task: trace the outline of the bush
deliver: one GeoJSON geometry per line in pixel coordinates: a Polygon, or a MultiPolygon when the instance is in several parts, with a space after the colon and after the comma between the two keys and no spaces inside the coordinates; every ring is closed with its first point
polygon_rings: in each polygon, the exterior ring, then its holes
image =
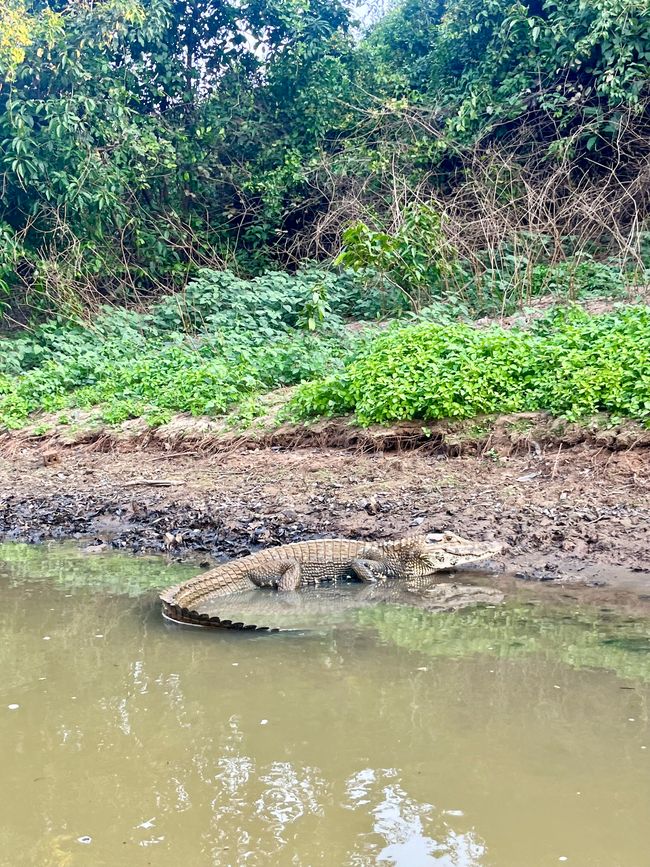
{"type": "Polygon", "coordinates": [[[353,275],[308,269],[293,275],[270,272],[252,280],[243,280],[230,273],[205,271],[181,295],[165,297],[145,312],[105,309],[90,326],[54,319],[43,324],[28,337],[2,341],[0,357],[0,426],[20,428],[34,411],[100,406],[104,420],[114,424],[142,414],[152,425],[164,423],[175,412],[215,415],[225,414],[231,406],[278,387],[301,384],[287,412],[298,418],[355,413],[362,424],[408,419],[465,418],[484,413],[544,409],[573,418],[599,411],[646,421],[650,419],[650,308],[620,308],[606,315],[590,316],[576,307],[554,310],[528,330],[478,329],[453,318],[468,312],[458,305],[435,304],[421,314],[438,319],[404,326],[396,323],[378,333],[373,327],[353,332],[331,305],[362,318],[379,312],[380,295],[366,291],[353,275]]]}
{"type": "MultiPolygon", "coordinates": [[[[626,296],[628,289],[640,275],[626,271],[622,264],[616,260],[598,261],[585,253],[551,264],[539,262],[524,255],[516,255],[505,247],[499,251],[499,258],[496,264],[490,263],[487,256],[477,258],[478,267],[473,270],[471,263],[460,259],[455,270],[455,283],[451,289],[446,305],[456,309],[460,317],[467,318],[509,316],[543,296],[553,296],[558,303],[562,302],[597,298],[620,299],[626,296]]],[[[421,312],[426,316],[427,310],[421,312]]]]}
{"type": "Polygon", "coordinates": [[[531,278],[531,296],[538,296],[548,293],[571,299],[580,299],[592,297],[620,297],[625,293],[626,285],[623,270],[615,263],[600,262],[583,256],[580,260],[569,260],[552,266],[538,265],[533,268],[531,278]]]}
{"type": "Polygon", "coordinates": [[[106,308],[90,327],[52,320],[39,327],[29,339],[5,340],[0,363],[0,424],[12,428],[21,426],[34,410],[54,411],[68,406],[90,407],[101,404],[103,419],[113,424],[143,414],[151,424],[161,423],[176,411],[214,415],[224,413],[231,405],[253,394],[323,376],[340,367],[363,338],[346,330],[343,319],[329,310],[329,293],[343,297],[355,287],[350,279],[325,271],[312,270],[294,275],[271,272],[248,282],[228,272],[205,271],[178,296],[167,296],[144,313],[106,308]]]}
{"type": "Polygon", "coordinates": [[[306,418],[321,416],[331,417],[351,413],[356,409],[356,403],[352,393],[350,379],[344,371],[338,375],[333,375],[321,380],[306,383],[300,388],[299,392],[289,405],[287,413],[288,417],[306,418]]]}
{"type": "Polygon", "coordinates": [[[403,293],[403,300],[409,304],[415,312],[443,295],[446,279],[452,276],[458,254],[445,238],[442,229],[442,217],[434,208],[421,204],[411,204],[404,209],[402,223],[391,233],[376,230],[361,222],[354,223],[343,232],[343,248],[336,261],[358,271],[371,271],[403,293]]]}
{"type": "MultiPolygon", "coordinates": [[[[212,331],[219,330],[256,332],[262,339],[277,332],[300,328],[315,331],[325,330],[331,333],[342,328],[344,317],[371,321],[386,312],[386,293],[381,290],[367,287],[362,279],[350,270],[336,272],[317,267],[305,266],[294,274],[278,271],[269,271],[252,279],[239,278],[231,272],[203,269],[195,280],[188,285],[183,293],[166,296],[151,308],[150,324],[155,330],[212,331]]],[[[394,304],[395,296],[390,294],[389,302],[394,304]]]]}
{"type": "Polygon", "coordinates": [[[339,375],[300,387],[289,410],[301,418],[353,409],[360,423],[365,424],[411,419],[467,418],[482,413],[544,410],[573,419],[601,411],[650,422],[650,307],[630,307],[593,317],[578,308],[558,309],[536,323],[529,331],[494,327],[483,331],[461,323],[443,325],[425,324],[391,329],[373,340],[339,375]]]}

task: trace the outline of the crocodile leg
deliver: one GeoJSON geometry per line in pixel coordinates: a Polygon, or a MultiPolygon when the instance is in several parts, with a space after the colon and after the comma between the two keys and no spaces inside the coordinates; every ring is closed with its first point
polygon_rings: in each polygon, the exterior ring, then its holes
{"type": "Polygon", "coordinates": [[[278,591],[291,591],[299,589],[301,585],[301,575],[300,562],[292,560],[286,563],[283,567],[277,582],[277,587],[278,591]]]}
{"type": "Polygon", "coordinates": [[[350,567],[352,572],[362,581],[368,583],[376,583],[381,576],[381,572],[377,570],[378,562],[367,558],[357,558],[351,561],[350,567]]]}

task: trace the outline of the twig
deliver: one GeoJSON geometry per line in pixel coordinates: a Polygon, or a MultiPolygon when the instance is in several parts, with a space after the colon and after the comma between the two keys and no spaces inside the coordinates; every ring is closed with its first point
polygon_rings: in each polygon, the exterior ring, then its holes
{"type": "Polygon", "coordinates": [[[188,451],[186,452],[174,452],[166,453],[156,456],[151,459],[154,461],[161,461],[169,458],[186,457],[195,457],[199,456],[199,452],[195,451],[188,451]]]}
{"type": "Polygon", "coordinates": [[[180,485],[185,484],[185,480],[159,479],[146,479],[142,478],[140,479],[136,479],[125,483],[125,487],[131,487],[140,485],[161,486],[161,487],[166,486],[180,485]]]}
{"type": "Polygon", "coordinates": [[[551,474],[551,479],[555,479],[557,472],[559,460],[562,449],[562,443],[560,443],[555,460],[551,474]]]}

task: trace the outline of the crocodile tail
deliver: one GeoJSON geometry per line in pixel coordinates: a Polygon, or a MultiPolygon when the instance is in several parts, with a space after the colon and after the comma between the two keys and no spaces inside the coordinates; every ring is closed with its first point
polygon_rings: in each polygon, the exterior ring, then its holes
{"type": "Polygon", "coordinates": [[[236,593],[250,590],[255,586],[246,572],[233,569],[231,565],[224,565],[163,591],[160,595],[163,616],[167,619],[179,623],[208,628],[222,628],[240,630],[279,632],[276,628],[238,622],[205,613],[200,610],[202,601],[209,597],[229,596],[236,593]]]}
{"type": "Polygon", "coordinates": [[[228,629],[276,633],[281,630],[275,627],[263,626],[241,622],[234,622],[228,619],[222,619],[217,616],[213,616],[163,601],[162,613],[165,618],[177,623],[205,628],[223,628],[228,629]]]}

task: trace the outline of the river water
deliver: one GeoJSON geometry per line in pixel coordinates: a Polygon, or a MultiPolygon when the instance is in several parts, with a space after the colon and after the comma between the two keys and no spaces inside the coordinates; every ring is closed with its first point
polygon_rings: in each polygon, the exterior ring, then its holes
{"type": "Polygon", "coordinates": [[[135,865],[299,865],[398,865],[402,867],[533,867],[563,863],[577,867],[643,867],[650,865],[650,642],[647,623],[594,609],[515,603],[440,615],[388,604],[358,609],[313,632],[270,635],[180,628],[161,619],[154,590],[193,575],[197,568],[166,565],[163,560],[119,554],[85,556],[70,546],[0,546],[1,627],[0,742],[2,749],[1,865],[135,865]]]}

